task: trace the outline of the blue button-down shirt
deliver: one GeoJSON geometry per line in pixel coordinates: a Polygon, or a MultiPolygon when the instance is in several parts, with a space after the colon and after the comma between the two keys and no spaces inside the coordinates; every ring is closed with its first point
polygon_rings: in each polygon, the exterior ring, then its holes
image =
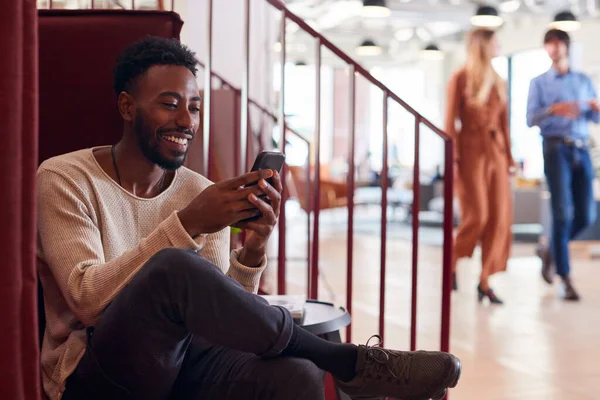
{"type": "Polygon", "coordinates": [[[527,109],[527,126],[539,126],[543,137],[562,137],[567,136],[575,138],[584,138],[589,136],[588,121],[600,122],[600,113],[590,110],[589,101],[597,98],[596,92],[590,78],[582,73],[570,71],[566,74],[560,75],[556,69],[553,68],[532,80],[530,84],[527,109]],[[577,102],[580,110],[580,116],[573,120],[560,116],[546,114],[548,107],[558,102],[577,102]]]}

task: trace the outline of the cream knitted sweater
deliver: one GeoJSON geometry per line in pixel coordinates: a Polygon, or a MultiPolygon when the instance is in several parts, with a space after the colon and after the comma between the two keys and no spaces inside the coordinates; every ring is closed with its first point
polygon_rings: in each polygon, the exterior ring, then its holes
{"type": "Polygon", "coordinates": [[[149,199],[137,197],[126,191],[110,178],[97,162],[92,149],[86,149],[46,160],[39,168],[37,177],[38,199],[38,248],[39,272],[44,291],[47,324],[42,348],[41,363],[44,389],[51,400],[61,399],[67,377],[74,371],[85,350],[86,343],[85,326],[95,326],[105,308],[151,256],[162,249],[170,247],[195,250],[219,267],[225,273],[242,284],[248,291],[256,292],[266,259],[260,267],[251,268],[238,263],[239,251],[229,252],[230,244],[229,229],[192,239],[183,227],[175,211],[182,209],[212,182],[184,167],[178,169],[170,186],[158,196],[149,199]]]}

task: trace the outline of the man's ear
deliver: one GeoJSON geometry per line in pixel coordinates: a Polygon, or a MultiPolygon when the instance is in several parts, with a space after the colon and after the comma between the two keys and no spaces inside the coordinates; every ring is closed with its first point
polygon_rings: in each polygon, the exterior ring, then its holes
{"type": "Polygon", "coordinates": [[[123,91],[119,94],[118,101],[118,105],[119,111],[121,115],[124,120],[130,122],[134,120],[135,114],[135,101],[133,97],[128,93],[123,91]]]}

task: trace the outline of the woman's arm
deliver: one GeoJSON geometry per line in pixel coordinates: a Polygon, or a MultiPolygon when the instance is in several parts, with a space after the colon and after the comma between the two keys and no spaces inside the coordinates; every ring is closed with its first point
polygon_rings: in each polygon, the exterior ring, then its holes
{"type": "Polygon", "coordinates": [[[512,154],[509,119],[508,110],[508,104],[504,102],[500,117],[500,125],[505,141],[505,147],[508,163],[509,161],[509,166],[513,166],[514,162],[512,154]]]}
{"type": "Polygon", "coordinates": [[[460,159],[457,146],[457,140],[456,121],[459,115],[460,95],[459,82],[459,71],[453,74],[448,83],[447,90],[447,97],[445,113],[445,132],[451,136],[454,142],[454,158],[456,162],[460,159]]]}

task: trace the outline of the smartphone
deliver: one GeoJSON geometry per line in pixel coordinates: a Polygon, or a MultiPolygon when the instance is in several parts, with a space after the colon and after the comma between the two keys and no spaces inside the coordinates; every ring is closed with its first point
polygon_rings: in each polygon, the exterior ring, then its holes
{"type": "MultiPolygon", "coordinates": [[[[255,160],[254,164],[251,171],[255,171],[269,169],[281,173],[281,170],[285,161],[285,154],[278,152],[264,151],[259,153],[255,160]]],[[[254,221],[260,219],[262,216],[262,214],[257,214],[259,215],[244,220],[239,222],[254,221]]],[[[271,177],[266,180],[270,185],[274,185],[273,179],[271,177]]],[[[252,182],[244,187],[249,187],[254,186],[258,184],[258,182],[252,182]]],[[[268,201],[267,195],[262,195],[264,196],[258,196],[263,200],[268,201]]]]}

